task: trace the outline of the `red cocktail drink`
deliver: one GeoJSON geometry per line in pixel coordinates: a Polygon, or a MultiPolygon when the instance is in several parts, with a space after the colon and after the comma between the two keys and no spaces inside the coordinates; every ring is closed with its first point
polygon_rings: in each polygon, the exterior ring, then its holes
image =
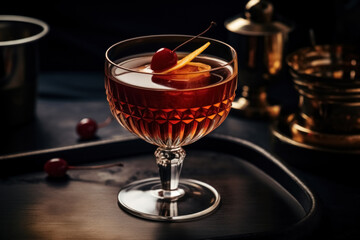
{"type": "Polygon", "coordinates": [[[219,206],[220,196],[216,190],[208,184],[192,179],[180,179],[180,174],[185,156],[185,152],[182,146],[192,143],[209,133],[221,124],[229,113],[235,94],[237,79],[237,61],[235,49],[224,43],[213,39],[178,35],[159,35],[129,39],[113,45],[106,51],[105,78],[105,88],[111,112],[122,126],[146,141],[157,146],[155,155],[160,177],[140,180],[123,187],[118,195],[119,206],[126,211],[139,217],[159,221],[180,221],[196,218],[211,213],[219,206]],[[181,52],[175,54],[175,50],[159,48],[166,45],[172,49],[181,45],[181,52]]]}
{"type": "MultiPolygon", "coordinates": [[[[185,74],[158,76],[145,70],[147,66],[143,64],[149,57],[143,56],[131,60],[131,63],[126,62],[119,62],[118,66],[126,67],[129,66],[133,69],[140,71],[143,69],[142,73],[125,72],[120,71],[118,75],[116,66],[106,73],[106,90],[111,110],[113,114],[121,124],[121,125],[150,143],[163,147],[171,147],[182,146],[195,141],[210,132],[222,123],[227,116],[231,108],[231,104],[234,97],[236,85],[236,75],[231,67],[223,68],[206,73],[193,73],[189,80],[185,74]],[[136,66],[137,61],[141,66],[136,66]],[[172,78],[177,80],[172,82],[172,78]]],[[[202,59],[200,58],[195,61],[210,65],[212,70],[226,63],[220,60],[210,58],[202,59]]]]}

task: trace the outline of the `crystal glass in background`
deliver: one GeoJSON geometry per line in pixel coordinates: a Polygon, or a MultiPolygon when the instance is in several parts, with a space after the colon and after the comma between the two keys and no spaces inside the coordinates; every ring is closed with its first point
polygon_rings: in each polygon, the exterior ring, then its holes
{"type": "Polygon", "coordinates": [[[316,46],[299,49],[287,56],[287,63],[292,76],[294,85],[299,95],[299,111],[288,117],[288,122],[291,133],[292,139],[298,142],[331,149],[346,150],[358,150],[360,146],[360,127],[359,123],[360,115],[360,79],[359,75],[360,67],[360,51],[358,47],[347,45],[316,45],[316,46]]]}
{"type": "MultiPolygon", "coordinates": [[[[182,35],[159,35],[155,36],[140,37],[123,41],[111,46],[106,52],[105,75],[105,84],[108,102],[112,113],[121,125],[144,140],[159,147],[155,152],[156,162],[159,168],[160,180],[156,178],[140,180],[122,188],[118,196],[119,204],[123,209],[137,216],[149,219],[163,221],[178,221],[191,219],[211,213],[220,204],[220,196],[214,188],[205,183],[190,179],[179,179],[185,153],[182,147],[196,141],[209,133],[221,124],[229,113],[235,94],[237,79],[237,60],[235,50],[228,45],[217,40],[199,37],[181,47],[177,52],[179,59],[201,46],[207,42],[211,43],[209,47],[192,61],[205,63],[212,66],[211,70],[193,73],[192,77],[210,76],[209,82],[204,85],[200,82],[189,86],[185,81],[175,85],[170,81],[163,81],[170,76],[143,71],[137,68],[150,63],[152,55],[159,49],[163,47],[173,49],[191,37],[182,35]]],[[[171,79],[182,79],[186,74],[171,75],[171,79]]]]}

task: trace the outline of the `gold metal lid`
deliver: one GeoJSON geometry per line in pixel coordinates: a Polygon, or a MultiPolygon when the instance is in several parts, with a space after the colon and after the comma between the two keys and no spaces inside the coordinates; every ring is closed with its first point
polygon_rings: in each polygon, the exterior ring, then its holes
{"type": "Polygon", "coordinates": [[[233,17],[225,21],[225,27],[231,32],[238,33],[238,34],[254,36],[270,35],[275,34],[281,32],[286,33],[291,31],[291,27],[279,21],[273,21],[273,5],[265,0],[250,0],[245,7],[245,19],[243,16],[244,14],[240,14],[233,17]]]}

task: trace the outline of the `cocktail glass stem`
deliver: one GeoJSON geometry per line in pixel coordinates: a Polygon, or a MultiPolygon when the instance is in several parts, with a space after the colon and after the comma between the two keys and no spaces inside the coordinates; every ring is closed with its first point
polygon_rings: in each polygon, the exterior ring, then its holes
{"type": "Polygon", "coordinates": [[[170,201],[174,201],[183,196],[185,193],[183,189],[179,188],[179,180],[184,158],[185,158],[186,154],[184,149],[180,147],[174,148],[168,148],[158,147],[154,154],[156,158],[156,162],[158,166],[161,183],[161,188],[158,192],[158,197],[169,200],[170,201]]]}

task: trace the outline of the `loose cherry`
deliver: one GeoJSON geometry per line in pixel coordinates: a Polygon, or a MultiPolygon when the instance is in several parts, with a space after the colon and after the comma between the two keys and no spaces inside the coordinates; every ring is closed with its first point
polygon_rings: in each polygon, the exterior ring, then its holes
{"type": "Polygon", "coordinates": [[[68,170],[84,170],[99,169],[112,167],[117,166],[123,166],[123,164],[121,163],[115,163],[99,165],[89,166],[70,166],[67,161],[61,158],[54,158],[47,161],[44,166],[44,170],[48,175],[49,177],[54,178],[61,178],[65,176],[68,170]]]}
{"type": "Polygon", "coordinates": [[[156,72],[160,72],[164,70],[168,69],[176,65],[178,59],[177,55],[175,51],[180,47],[207,32],[212,26],[216,25],[216,23],[212,21],[209,27],[205,30],[199,34],[189,39],[178,46],[172,50],[171,50],[167,48],[161,48],[157,51],[155,53],[152,58],[150,66],[150,68],[156,72]]]}
{"type": "Polygon", "coordinates": [[[76,129],[77,132],[80,137],[80,138],[85,140],[90,139],[94,137],[98,127],[97,122],[90,118],[83,118],[85,119],[81,119],[81,121],[77,124],[76,129]]]}
{"type": "Polygon", "coordinates": [[[150,64],[151,69],[155,71],[155,72],[159,72],[166,69],[170,68],[176,65],[178,59],[177,54],[173,51],[167,48],[161,48],[154,54],[151,61],[151,66],[150,64]]]}
{"type": "Polygon", "coordinates": [[[68,169],[68,162],[61,158],[54,158],[47,161],[44,166],[44,170],[48,175],[48,176],[56,178],[63,177],[65,176],[68,169]]]}
{"type": "Polygon", "coordinates": [[[108,117],[104,122],[98,124],[96,121],[90,118],[84,118],[79,121],[76,127],[76,131],[79,136],[82,140],[88,140],[94,138],[96,133],[98,129],[106,126],[112,121],[112,117],[108,117]]]}

